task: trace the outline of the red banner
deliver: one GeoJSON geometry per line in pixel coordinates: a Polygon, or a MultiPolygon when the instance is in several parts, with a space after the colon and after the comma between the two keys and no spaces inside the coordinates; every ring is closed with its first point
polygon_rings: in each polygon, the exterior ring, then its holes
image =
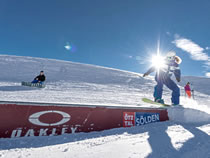
{"type": "Polygon", "coordinates": [[[54,105],[50,104],[34,103],[4,103],[6,102],[0,104],[0,138],[26,137],[30,136],[34,136],[59,135],[67,133],[84,132],[99,131],[109,129],[121,127],[127,127],[143,125],[149,123],[168,120],[167,109],[157,109],[139,108],[135,108],[111,106],[101,106],[79,105],[59,104],[54,105]]]}

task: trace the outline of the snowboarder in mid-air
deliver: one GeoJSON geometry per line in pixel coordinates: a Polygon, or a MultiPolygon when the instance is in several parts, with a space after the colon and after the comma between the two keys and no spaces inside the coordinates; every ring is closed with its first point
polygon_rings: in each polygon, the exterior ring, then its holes
{"type": "MultiPolygon", "coordinates": [[[[163,89],[163,85],[166,85],[171,91],[172,89],[172,95],[171,102],[172,100],[172,105],[179,105],[180,103],[179,96],[180,98],[180,90],[176,83],[171,79],[171,77],[174,73],[175,79],[176,77],[177,82],[180,82],[181,78],[181,72],[179,66],[179,65],[181,62],[181,58],[177,56],[175,52],[172,51],[167,53],[165,58],[164,59],[164,66],[158,67],[153,66],[142,76],[144,77],[148,75],[153,72],[156,72],[155,81],[156,79],[157,84],[154,89],[154,101],[159,103],[164,104],[164,100],[162,98],[163,89]]],[[[161,64],[160,62],[159,64],[161,64]]]]}
{"type": "Polygon", "coordinates": [[[40,71],[40,75],[36,76],[32,82],[30,83],[38,83],[43,84],[43,82],[44,82],[46,78],[44,74],[44,71],[40,71]]]}

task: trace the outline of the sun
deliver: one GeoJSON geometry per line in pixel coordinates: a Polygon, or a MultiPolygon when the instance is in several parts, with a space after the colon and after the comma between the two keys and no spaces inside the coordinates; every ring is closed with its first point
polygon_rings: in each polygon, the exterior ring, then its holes
{"type": "Polygon", "coordinates": [[[157,69],[159,70],[160,69],[164,67],[165,67],[166,63],[165,62],[165,58],[162,56],[158,54],[157,55],[153,55],[151,60],[152,66],[153,66],[157,69]]]}

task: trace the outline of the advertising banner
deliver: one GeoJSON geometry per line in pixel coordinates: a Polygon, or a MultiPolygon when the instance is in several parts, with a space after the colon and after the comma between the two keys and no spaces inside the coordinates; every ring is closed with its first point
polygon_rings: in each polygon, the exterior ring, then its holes
{"type": "Polygon", "coordinates": [[[67,133],[86,132],[106,130],[109,129],[123,127],[139,126],[155,122],[164,121],[168,120],[167,109],[158,109],[136,108],[122,107],[112,106],[78,105],[60,104],[24,103],[11,103],[0,103],[0,138],[28,137],[33,136],[52,136],[59,135],[67,133]]]}

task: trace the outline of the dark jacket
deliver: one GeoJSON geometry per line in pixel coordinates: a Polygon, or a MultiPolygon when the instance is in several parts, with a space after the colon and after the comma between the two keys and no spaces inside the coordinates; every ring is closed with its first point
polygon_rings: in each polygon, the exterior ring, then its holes
{"type": "MultiPolygon", "coordinates": [[[[165,80],[167,78],[172,76],[172,74],[174,74],[177,81],[179,82],[181,77],[181,72],[178,64],[174,61],[170,61],[166,62],[166,67],[161,69],[160,70],[156,72],[156,80],[165,80]]],[[[145,74],[147,74],[147,75],[157,70],[156,69],[155,67],[151,67],[145,74]]]]}
{"type": "Polygon", "coordinates": [[[33,80],[37,80],[43,82],[44,82],[46,78],[45,75],[39,75],[33,80]]]}

